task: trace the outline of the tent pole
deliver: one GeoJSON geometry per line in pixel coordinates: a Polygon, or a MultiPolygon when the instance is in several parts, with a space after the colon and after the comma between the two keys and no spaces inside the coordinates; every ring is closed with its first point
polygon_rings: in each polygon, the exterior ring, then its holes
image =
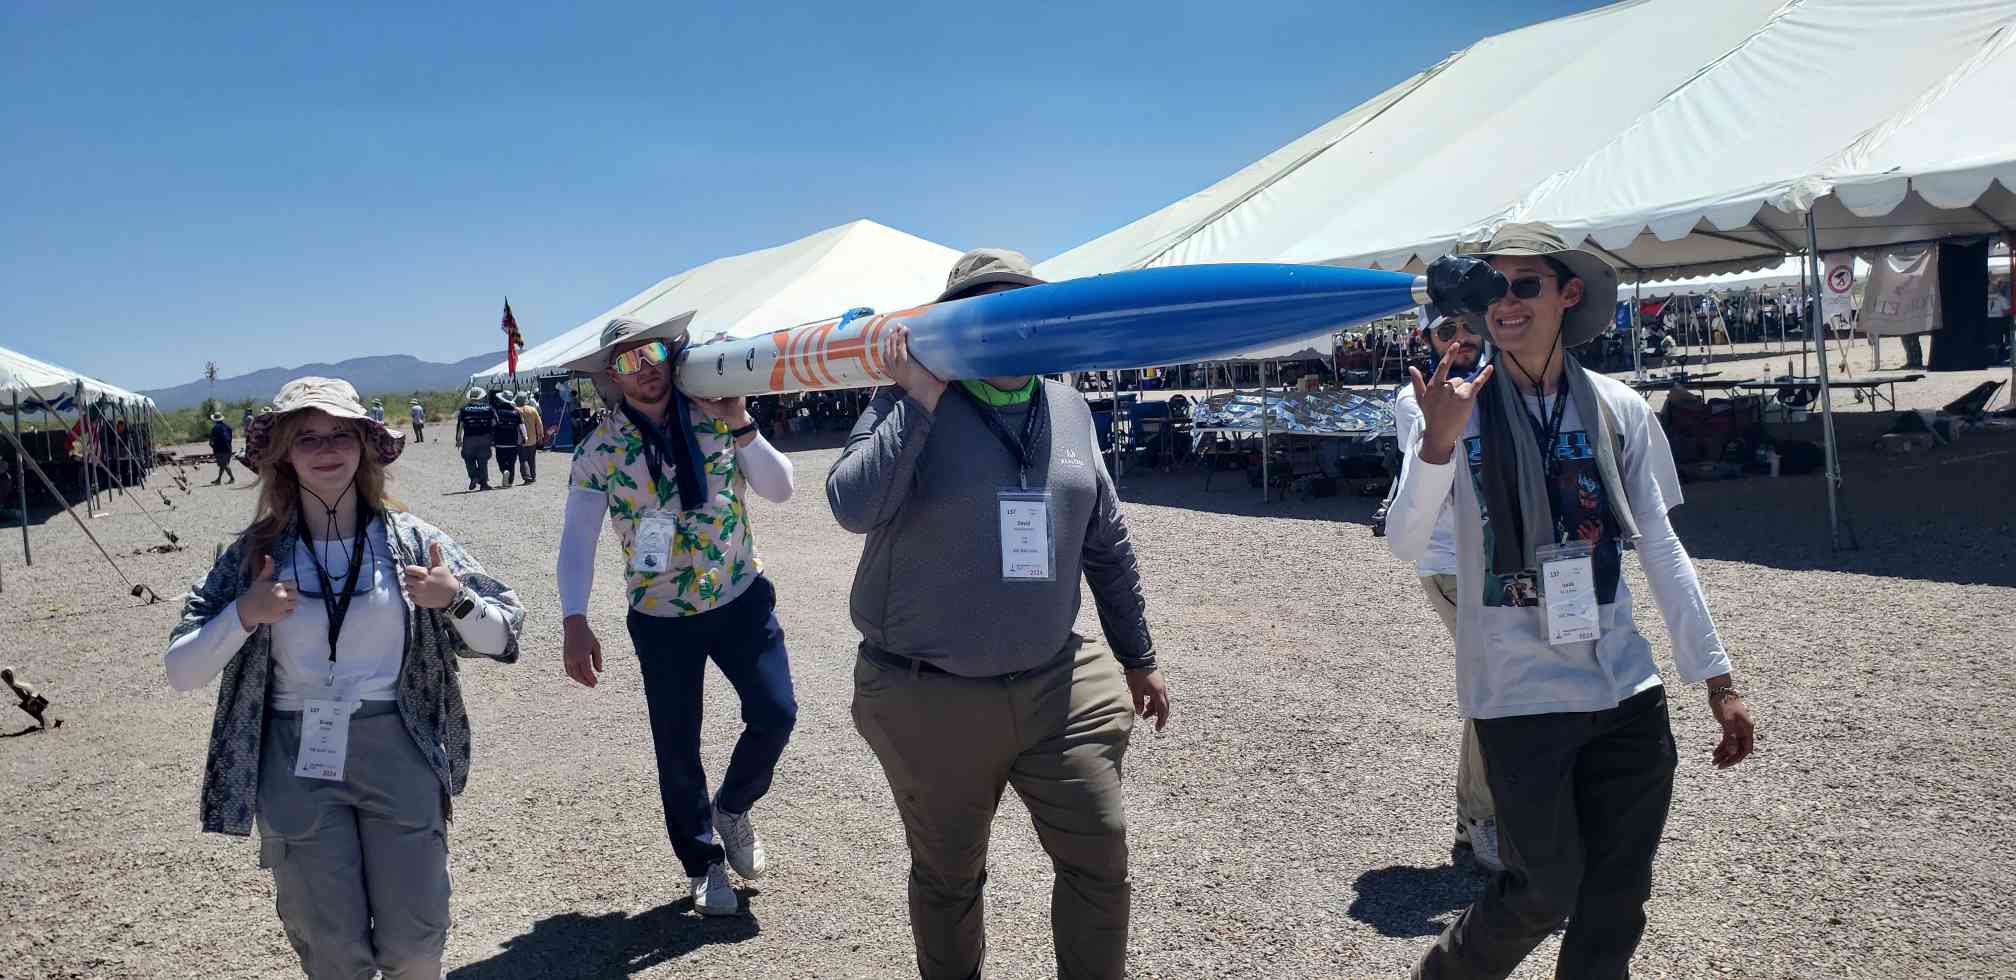
{"type": "Polygon", "coordinates": [[[1643,344],[1641,318],[1642,300],[1640,283],[1634,281],[1631,326],[1631,336],[1633,348],[1633,363],[1634,379],[1642,382],[1644,378],[1642,359],[1643,344]]]}
{"type": "Polygon", "coordinates": [[[1269,445],[1270,413],[1266,402],[1268,391],[1266,371],[1268,363],[1265,359],[1259,362],[1260,398],[1262,421],[1261,431],[1262,451],[1262,480],[1263,504],[1269,501],[1270,488],[1269,481],[1270,452],[1269,445]]]}
{"type": "Polygon", "coordinates": [[[33,563],[28,527],[29,523],[26,490],[25,445],[20,438],[21,424],[19,390],[12,392],[14,442],[16,449],[15,472],[20,513],[24,560],[27,566],[32,567],[33,563]]]}
{"type": "Polygon", "coordinates": [[[1808,343],[1813,332],[1807,316],[1809,286],[1812,282],[1810,267],[1813,261],[1817,261],[1817,256],[1812,255],[1812,248],[1809,244],[1808,253],[1808,261],[1802,263],[1802,274],[1800,282],[1800,301],[1798,309],[1802,324],[1801,347],[1801,375],[1804,376],[1808,370],[1808,343]]]}
{"type": "MultiPolygon", "coordinates": [[[[1837,551],[1841,549],[1839,496],[1841,479],[1836,435],[1832,410],[1827,346],[1823,337],[1818,347],[1817,360],[1819,375],[1827,488],[1828,494],[1830,547],[1837,551]]],[[[1816,294],[1820,286],[1821,272],[1817,247],[1817,234],[1813,214],[1810,208],[1806,213],[1807,251],[1807,275],[1802,277],[1802,294],[1809,276],[1816,294]]]]}

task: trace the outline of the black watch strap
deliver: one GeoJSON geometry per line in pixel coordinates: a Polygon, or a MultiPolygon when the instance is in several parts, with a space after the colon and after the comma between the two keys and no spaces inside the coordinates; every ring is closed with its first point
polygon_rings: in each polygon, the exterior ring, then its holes
{"type": "Polygon", "coordinates": [[[744,426],[732,429],[730,433],[731,438],[738,439],[743,436],[758,431],[758,426],[754,421],[744,426]]]}
{"type": "Polygon", "coordinates": [[[477,603],[476,594],[465,588],[451,605],[451,614],[458,620],[465,618],[475,610],[477,603]]]}

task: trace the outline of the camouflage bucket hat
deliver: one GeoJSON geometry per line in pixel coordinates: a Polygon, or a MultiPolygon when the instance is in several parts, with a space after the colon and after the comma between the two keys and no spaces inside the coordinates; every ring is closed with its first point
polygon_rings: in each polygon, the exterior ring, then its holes
{"type": "Polygon", "coordinates": [[[276,396],[272,410],[256,417],[247,430],[247,448],[244,454],[245,463],[255,468],[263,465],[272,449],[272,434],[279,419],[297,412],[313,409],[333,417],[357,423],[366,451],[374,453],[381,464],[391,464],[404,450],[404,435],[369,417],[352,384],[342,380],[307,376],[290,382],[276,396]]]}

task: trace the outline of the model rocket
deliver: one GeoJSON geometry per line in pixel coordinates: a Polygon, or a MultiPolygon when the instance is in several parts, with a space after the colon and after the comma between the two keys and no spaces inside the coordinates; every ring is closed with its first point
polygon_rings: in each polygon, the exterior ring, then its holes
{"type": "MultiPolygon", "coordinates": [[[[864,308],[833,318],[752,337],[695,344],[683,353],[677,374],[678,387],[690,396],[709,398],[865,387],[886,383],[896,324],[908,325],[913,358],[946,380],[1029,375],[1195,362],[1302,338],[1400,312],[1431,301],[1430,281],[1457,283],[1464,279],[1328,266],[1256,263],[1154,268],[1063,281],[879,314],[864,308]]],[[[1439,259],[1480,266],[1474,259],[1439,259]]]]}

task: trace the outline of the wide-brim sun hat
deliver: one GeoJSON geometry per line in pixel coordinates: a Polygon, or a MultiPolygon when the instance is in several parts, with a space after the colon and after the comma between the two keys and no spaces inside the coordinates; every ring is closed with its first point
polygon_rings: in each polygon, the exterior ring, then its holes
{"type": "Polygon", "coordinates": [[[1544,257],[1559,261],[1584,283],[1582,300],[1578,306],[1564,314],[1561,331],[1561,343],[1564,348],[1573,348],[1594,340],[1613,325],[1619,288],[1617,271],[1606,260],[1592,252],[1568,246],[1558,230],[1544,222],[1508,224],[1499,228],[1488,243],[1475,249],[1464,250],[1463,254],[1482,259],[1497,257],[1544,257]]]}
{"type": "Polygon", "coordinates": [[[224,422],[224,416],[220,413],[212,413],[209,417],[212,422],[224,422]]]}
{"type": "Polygon", "coordinates": [[[471,387],[467,393],[467,401],[472,402],[480,402],[486,397],[486,393],[484,389],[480,387],[471,387]]]}
{"type": "Polygon", "coordinates": [[[374,453],[381,464],[389,465],[399,457],[404,447],[404,434],[390,429],[370,416],[351,384],[343,380],[318,377],[307,377],[289,381],[276,396],[272,411],[257,416],[246,431],[247,447],[243,457],[248,466],[256,468],[263,464],[272,448],[272,436],[279,419],[302,411],[316,410],[335,418],[359,423],[365,450],[374,453]]]}
{"type": "Polygon", "coordinates": [[[615,317],[605,323],[595,348],[562,364],[563,368],[588,375],[605,404],[614,407],[622,400],[621,389],[607,376],[617,348],[623,344],[641,340],[665,340],[668,347],[668,362],[674,362],[689,340],[691,322],[697,314],[696,310],[682,313],[654,324],[631,317],[615,317]]]}
{"type": "Polygon", "coordinates": [[[943,302],[984,286],[1000,283],[1010,283],[1020,286],[1042,285],[1045,281],[1034,276],[1032,263],[1019,251],[1004,249],[982,248],[966,252],[955,263],[948,276],[946,286],[934,302],[943,302]]]}

